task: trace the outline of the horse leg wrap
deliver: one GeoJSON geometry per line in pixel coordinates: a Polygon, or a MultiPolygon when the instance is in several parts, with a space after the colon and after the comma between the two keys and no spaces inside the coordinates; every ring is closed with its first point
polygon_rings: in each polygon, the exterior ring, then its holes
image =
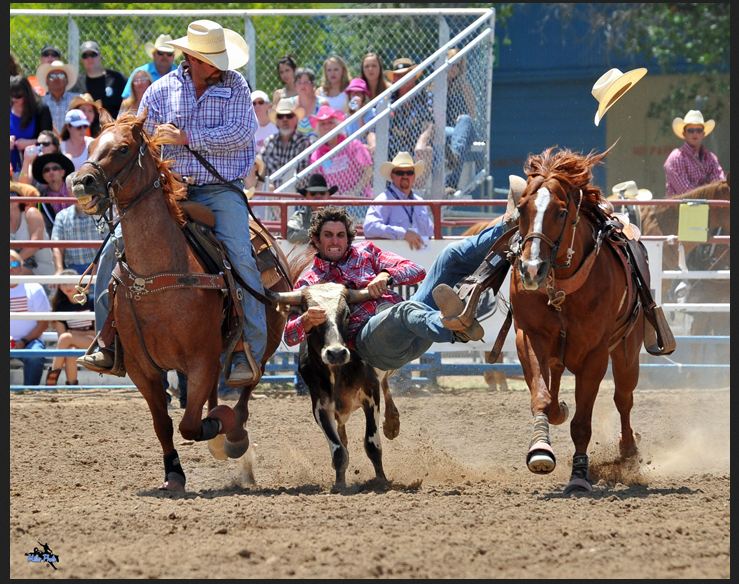
{"type": "Polygon", "coordinates": [[[549,422],[545,413],[540,413],[535,416],[533,436],[526,459],[527,466],[531,472],[538,474],[546,474],[553,471],[556,466],[556,458],[553,450],[550,444],[549,431],[549,422]]]}
{"type": "Polygon", "coordinates": [[[589,464],[588,457],[586,454],[575,454],[573,458],[571,479],[564,491],[565,495],[575,491],[586,492],[592,492],[592,485],[589,478],[588,468],[589,464]]]}
{"type": "Polygon", "coordinates": [[[177,479],[181,478],[181,482],[184,487],[186,480],[184,471],[181,466],[178,454],[175,449],[173,452],[164,456],[165,478],[165,482],[174,479],[169,475],[173,474],[178,475],[177,479]]]}

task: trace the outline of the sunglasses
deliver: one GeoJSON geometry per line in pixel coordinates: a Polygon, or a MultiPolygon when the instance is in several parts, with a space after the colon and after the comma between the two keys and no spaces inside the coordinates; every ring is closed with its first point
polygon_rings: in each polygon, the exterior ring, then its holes
{"type": "Polygon", "coordinates": [[[94,58],[99,56],[99,54],[94,52],[85,52],[87,53],[83,53],[81,56],[82,59],[94,58]]]}
{"type": "Polygon", "coordinates": [[[280,113],[276,114],[276,118],[279,120],[287,119],[291,119],[295,117],[295,114],[291,113],[287,114],[278,114],[280,113]]]}
{"type": "Polygon", "coordinates": [[[43,168],[42,174],[45,174],[52,171],[62,171],[63,169],[61,166],[57,165],[50,165],[43,168]]]}
{"type": "Polygon", "coordinates": [[[133,80],[133,84],[146,84],[150,83],[149,79],[147,78],[138,78],[133,80]]]}
{"type": "Polygon", "coordinates": [[[691,134],[696,133],[694,134],[699,134],[704,132],[704,129],[702,128],[687,128],[686,127],[685,132],[691,134]]]}
{"type": "Polygon", "coordinates": [[[62,72],[51,72],[47,77],[48,80],[53,80],[66,79],[66,73],[62,72]]]}
{"type": "Polygon", "coordinates": [[[174,53],[160,51],[158,50],[154,53],[158,56],[174,57],[174,53]]]}
{"type": "Polygon", "coordinates": [[[71,126],[75,129],[82,130],[87,130],[89,127],[89,125],[83,125],[81,126],[71,126]]]}
{"type": "Polygon", "coordinates": [[[26,96],[25,95],[21,93],[11,94],[11,99],[22,99],[26,96]]]}
{"type": "Polygon", "coordinates": [[[265,103],[265,101],[260,99],[252,101],[253,105],[264,105],[265,103]]]}
{"type": "Polygon", "coordinates": [[[41,142],[37,141],[36,144],[38,146],[43,147],[47,147],[52,145],[52,142],[41,142]]]}
{"type": "Polygon", "coordinates": [[[394,170],[393,169],[392,174],[398,176],[411,176],[415,175],[415,170],[394,170]]]}
{"type": "Polygon", "coordinates": [[[52,57],[61,58],[61,54],[55,51],[46,51],[41,53],[42,58],[43,57],[52,57]]]}
{"type": "Polygon", "coordinates": [[[21,262],[20,262],[16,260],[12,260],[14,261],[10,261],[10,268],[17,268],[21,267],[21,262]]]}

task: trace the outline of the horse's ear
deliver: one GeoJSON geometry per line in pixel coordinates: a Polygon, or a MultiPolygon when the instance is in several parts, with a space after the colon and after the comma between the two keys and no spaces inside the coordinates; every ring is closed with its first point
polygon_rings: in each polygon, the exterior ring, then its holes
{"type": "Polygon", "coordinates": [[[142,126],[146,120],[148,116],[148,108],[144,108],[141,113],[141,114],[137,116],[137,124],[138,124],[142,126]]]}

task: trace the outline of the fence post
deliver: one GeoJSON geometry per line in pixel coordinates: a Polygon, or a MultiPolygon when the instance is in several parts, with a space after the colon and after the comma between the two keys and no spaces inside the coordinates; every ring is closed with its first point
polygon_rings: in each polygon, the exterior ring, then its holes
{"type": "MultiPolygon", "coordinates": [[[[432,84],[434,128],[431,161],[432,167],[431,183],[426,198],[430,195],[434,198],[444,198],[445,194],[445,178],[444,180],[446,161],[445,153],[446,131],[447,95],[447,77],[448,69],[444,69],[434,80],[432,84]]],[[[439,33],[438,46],[442,47],[450,41],[449,27],[445,16],[439,15],[439,33]]],[[[436,71],[445,66],[446,54],[440,54],[434,66],[436,71]]]]}
{"type": "Polygon", "coordinates": [[[245,13],[244,18],[245,39],[250,51],[250,58],[247,67],[247,79],[251,91],[257,90],[256,79],[256,56],[257,52],[255,28],[249,15],[245,13]]]}
{"type": "Polygon", "coordinates": [[[72,16],[68,16],[68,21],[67,58],[66,63],[79,67],[80,60],[79,59],[79,50],[80,42],[78,25],[72,16]]]}

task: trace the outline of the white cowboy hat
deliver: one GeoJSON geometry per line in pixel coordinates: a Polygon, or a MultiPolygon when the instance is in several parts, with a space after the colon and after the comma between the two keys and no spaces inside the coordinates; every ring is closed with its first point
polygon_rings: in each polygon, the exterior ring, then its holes
{"type": "Polygon", "coordinates": [[[715,121],[712,119],[705,122],[702,113],[697,110],[689,110],[684,118],[677,117],[673,120],[672,125],[673,131],[678,138],[684,139],[684,129],[686,125],[702,125],[704,128],[704,136],[708,136],[713,130],[715,126],[715,121]]]}
{"type": "Polygon", "coordinates": [[[198,20],[189,24],[186,36],[166,43],[208,63],[222,71],[239,69],[247,64],[249,57],[249,48],[244,38],[236,32],[229,29],[225,29],[220,25],[210,20],[198,20]]]}
{"type": "Polygon", "coordinates": [[[593,97],[600,103],[594,119],[594,123],[597,127],[600,121],[611,106],[619,99],[648,72],[646,68],[640,68],[624,73],[616,68],[612,68],[601,76],[594,85],[591,91],[593,97]]]}
{"type": "Polygon", "coordinates": [[[279,100],[276,106],[271,109],[268,114],[269,119],[274,124],[276,124],[277,118],[277,114],[283,114],[294,113],[299,122],[305,115],[305,109],[297,105],[297,101],[292,98],[284,98],[279,100]]]}
{"type": "Polygon", "coordinates": [[[167,34],[160,34],[153,43],[149,42],[145,43],[145,50],[151,57],[153,60],[154,52],[157,51],[169,53],[173,53],[176,60],[182,53],[179,49],[174,49],[174,47],[169,44],[172,40],[171,36],[167,34]]]}
{"type": "Polygon", "coordinates": [[[62,71],[66,74],[67,80],[66,91],[70,90],[76,83],[78,75],[77,69],[70,64],[66,64],[60,60],[55,60],[50,63],[44,63],[39,66],[36,72],[36,77],[39,84],[48,92],[47,77],[50,72],[55,71],[62,71]]]}
{"type": "Polygon", "coordinates": [[[422,173],[425,167],[425,163],[421,161],[414,163],[412,156],[407,152],[398,152],[391,162],[383,162],[380,167],[380,174],[388,180],[392,180],[391,175],[392,171],[397,168],[404,169],[413,169],[417,175],[422,173]]]}
{"type": "Polygon", "coordinates": [[[608,197],[608,200],[631,199],[639,201],[649,201],[654,197],[649,189],[638,188],[636,182],[632,180],[628,180],[617,184],[612,187],[612,195],[608,197]]]}

